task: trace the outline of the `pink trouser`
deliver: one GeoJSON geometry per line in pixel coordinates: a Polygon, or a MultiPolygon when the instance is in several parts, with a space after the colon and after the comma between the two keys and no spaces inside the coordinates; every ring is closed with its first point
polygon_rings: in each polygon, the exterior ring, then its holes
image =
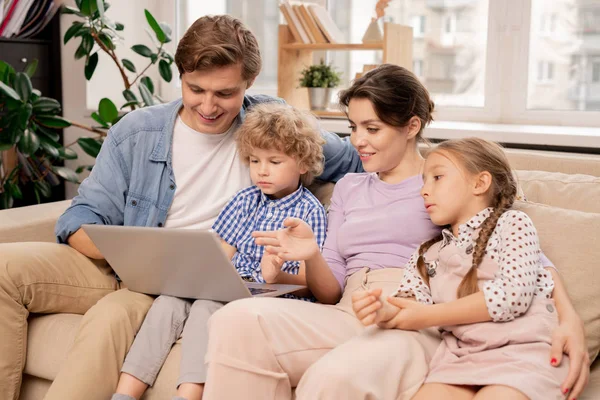
{"type": "Polygon", "coordinates": [[[292,387],[296,387],[296,399],[409,399],[415,394],[427,375],[429,362],[440,342],[437,330],[420,331],[383,330],[376,327],[364,328],[351,310],[351,294],[358,290],[382,288],[384,297],[390,294],[397,288],[404,270],[393,268],[371,271],[366,268],[349,277],[342,300],[335,306],[331,306],[284,299],[254,298],[230,303],[213,315],[209,322],[209,346],[206,360],[209,366],[204,399],[292,399],[292,387]]]}

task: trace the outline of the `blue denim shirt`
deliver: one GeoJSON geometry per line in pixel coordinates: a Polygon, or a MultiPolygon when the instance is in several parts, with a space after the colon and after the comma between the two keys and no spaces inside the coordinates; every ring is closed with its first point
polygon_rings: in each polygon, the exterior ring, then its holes
{"type": "MultiPolygon", "coordinates": [[[[77,195],[70,206],[57,221],[55,232],[59,243],[66,243],[68,237],[79,229],[82,224],[94,224],[140,226],[163,226],[177,187],[174,177],[171,157],[172,139],[175,122],[183,102],[179,99],[170,103],[139,109],[127,114],[121,121],[111,128],[104,142],[91,174],[81,184],[77,195]]],[[[326,142],[324,146],[325,168],[319,179],[336,182],[348,172],[363,172],[362,165],[356,152],[347,139],[343,139],[333,133],[321,131],[326,142]]],[[[282,102],[281,99],[263,95],[255,96],[246,95],[238,117],[238,123],[243,122],[246,113],[253,105],[273,101],[282,102]]]]}

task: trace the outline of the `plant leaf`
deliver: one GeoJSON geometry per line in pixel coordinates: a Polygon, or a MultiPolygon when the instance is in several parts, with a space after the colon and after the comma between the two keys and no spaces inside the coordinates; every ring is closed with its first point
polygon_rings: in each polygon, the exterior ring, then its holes
{"type": "MultiPolygon", "coordinates": [[[[92,49],[94,44],[94,40],[91,34],[87,33],[83,35],[82,36],[82,41],[81,43],[87,55],[88,54],[90,53],[92,49]]],[[[93,0],[88,0],[91,1],[95,1],[93,0]]]]}
{"type": "Polygon", "coordinates": [[[0,151],[5,151],[11,149],[13,146],[13,144],[4,143],[0,143],[0,151]]]}
{"type": "Polygon", "coordinates": [[[58,143],[47,139],[47,138],[43,137],[39,137],[40,141],[40,145],[41,149],[45,151],[49,156],[56,158],[60,157],[60,156],[59,148],[63,147],[58,143]]]}
{"type": "Polygon", "coordinates": [[[81,17],[86,17],[79,11],[80,10],[70,6],[63,6],[62,9],[62,14],[72,14],[77,15],[81,17]]]}
{"type": "Polygon", "coordinates": [[[18,184],[10,183],[9,182],[10,191],[13,197],[20,200],[23,199],[23,195],[21,190],[18,184]]]}
{"type": "Polygon", "coordinates": [[[163,43],[167,43],[171,42],[172,39],[171,38],[172,32],[171,27],[167,24],[163,22],[162,21],[159,25],[165,34],[166,38],[165,42],[163,43]]]}
{"type": "Polygon", "coordinates": [[[127,89],[122,92],[122,93],[124,97],[127,101],[134,101],[138,102],[138,100],[136,96],[132,90],[128,89],[127,89]]]}
{"type": "Polygon", "coordinates": [[[109,124],[103,119],[102,118],[97,112],[93,112],[91,115],[92,120],[93,119],[104,128],[110,128],[109,124]]]}
{"type": "Polygon", "coordinates": [[[159,72],[161,76],[165,81],[170,82],[171,82],[172,78],[172,72],[170,64],[165,60],[161,59],[159,63],[159,72]]]}
{"type": "Polygon", "coordinates": [[[36,120],[39,124],[49,128],[55,128],[59,129],[69,127],[71,126],[71,123],[67,120],[61,117],[57,116],[36,116],[36,120]]]}
{"type": "Polygon", "coordinates": [[[152,64],[156,63],[156,62],[158,59],[158,54],[153,53],[150,57],[152,64]]]}
{"type": "Polygon", "coordinates": [[[98,10],[96,0],[82,0],[81,3],[80,9],[82,13],[86,16],[90,17],[98,10]]]}
{"type": "Polygon", "coordinates": [[[84,26],[83,22],[75,21],[72,25],[66,32],[64,36],[63,43],[65,44],[71,39],[76,36],[79,32],[81,32],[84,26]]]}
{"type": "MultiPolygon", "coordinates": [[[[69,168],[60,166],[53,166],[53,171],[64,179],[70,182],[77,183],[79,183],[79,178],[75,171],[69,168]]],[[[99,2],[103,0],[98,0],[99,2]]]]}
{"type": "Polygon", "coordinates": [[[104,18],[104,14],[105,10],[104,5],[104,1],[102,0],[96,0],[96,6],[98,11],[101,18],[104,18]]]}
{"type": "Polygon", "coordinates": [[[2,192],[4,193],[0,193],[0,209],[9,209],[13,207],[14,201],[13,197],[6,191],[2,192]]]}
{"type": "Polygon", "coordinates": [[[152,53],[151,49],[144,45],[139,44],[131,47],[132,50],[138,54],[144,57],[150,58],[153,53],[152,53]]]}
{"type": "Polygon", "coordinates": [[[57,114],[61,109],[60,103],[56,100],[51,98],[45,97],[39,97],[33,104],[33,112],[36,114],[57,114]]]}
{"type": "Polygon", "coordinates": [[[9,64],[5,62],[0,60],[0,82],[2,82],[10,86],[10,82],[15,75],[15,71],[13,67],[9,64]]]}
{"type": "Polygon", "coordinates": [[[88,55],[88,53],[85,49],[82,40],[82,42],[77,49],[74,55],[74,57],[77,61],[78,60],[88,55]]]}
{"type": "Polygon", "coordinates": [[[156,37],[160,43],[165,43],[167,38],[165,33],[151,13],[146,9],[144,10],[146,18],[146,19],[148,23],[156,35],[156,37]]]}
{"type": "Polygon", "coordinates": [[[56,132],[48,128],[35,124],[35,129],[38,133],[39,136],[42,136],[53,141],[58,142],[60,139],[60,135],[56,132]]]}
{"type": "Polygon", "coordinates": [[[35,59],[29,63],[28,64],[26,67],[24,72],[31,78],[35,73],[37,69],[38,64],[38,60],[36,59],[35,59]]]}
{"type": "Polygon", "coordinates": [[[69,160],[73,160],[78,158],[78,156],[76,152],[72,149],[70,148],[66,148],[62,147],[64,148],[59,149],[59,154],[61,158],[69,160]]]}
{"type": "Polygon", "coordinates": [[[78,138],[77,142],[84,152],[89,155],[95,158],[96,158],[101,148],[101,143],[99,143],[96,139],[90,138],[78,138]]]}
{"type": "Polygon", "coordinates": [[[36,134],[30,129],[26,129],[20,139],[18,143],[18,148],[20,152],[28,156],[32,155],[39,149],[40,145],[40,140],[36,134]]]}
{"type": "Polygon", "coordinates": [[[101,42],[110,50],[114,50],[115,49],[115,45],[112,40],[110,36],[105,33],[100,33],[98,37],[101,42]]]}
{"type": "Polygon", "coordinates": [[[28,102],[30,96],[33,90],[30,78],[27,74],[21,72],[17,72],[15,76],[15,89],[19,96],[23,102],[28,102]]]}
{"type": "Polygon", "coordinates": [[[145,76],[141,78],[140,83],[146,86],[152,95],[153,93],[154,95],[154,86],[153,82],[150,77],[145,76]]]}
{"type": "Polygon", "coordinates": [[[149,90],[146,85],[142,84],[138,86],[140,94],[146,106],[150,106],[154,105],[154,100],[153,102],[152,94],[149,90]]]}
{"type": "Polygon", "coordinates": [[[107,98],[102,98],[99,104],[99,114],[101,118],[105,121],[109,123],[113,123],[113,122],[118,116],[118,111],[116,106],[111,100],[107,98]]]}
{"type": "Polygon", "coordinates": [[[133,105],[135,106],[139,106],[139,102],[137,101],[129,101],[127,102],[121,106],[121,110],[125,108],[129,107],[133,105]]]}
{"type": "Polygon", "coordinates": [[[122,59],[123,66],[128,70],[134,73],[136,73],[136,68],[134,64],[130,60],[126,59],[122,59]]]}
{"type": "Polygon", "coordinates": [[[86,65],[84,70],[85,78],[89,81],[92,77],[98,64],[99,57],[97,52],[93,54],[87,59],[86,65]]]}
{"type": "Polygon", "coordinates": [[[124,27],[125,26],[121,23],[117,22],[115,24],[115,30],[119,31],[123,31],[124,27]]]}
{"type": "Polygon", "coordinates": [[[35,182],[35,186],[40,193],[43,197],[47,198],[51,197],[52,193],[51,185],[47,182],[42,180],[43,181],[39,181],[35,182]]]}
{"type": "Polygon", "coordinates": [[[18,126],[21,130],[25,130],[28,126],[30,118],[31,118],[33,106],[29,103],[25,103],[20,109],[18,115],[18,126]]]}
{"type": "Polygon", "coordinates": [[[1,92],[6,96],[12,99],[20,102],[21,98],[17,92],[3,82],[0,82],[0,92],[1,92]]]}

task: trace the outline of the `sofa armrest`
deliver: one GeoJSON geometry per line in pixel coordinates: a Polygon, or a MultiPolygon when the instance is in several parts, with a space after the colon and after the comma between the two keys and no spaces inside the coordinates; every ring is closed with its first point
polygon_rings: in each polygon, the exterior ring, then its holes
{"type": "Polygon", "coordinates": [[[63,201],[5,210],[0,211],[0,243],[19,242],[31,241],[54,242],[56,239],[54,235],[54,227],[59,216],[67,209],[71,202],[70,200],[63,201]]]}

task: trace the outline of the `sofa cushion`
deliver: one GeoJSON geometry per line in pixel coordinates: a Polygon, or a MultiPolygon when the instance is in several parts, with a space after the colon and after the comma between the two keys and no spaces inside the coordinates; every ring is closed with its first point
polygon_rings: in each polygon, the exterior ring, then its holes
{"type": "Polygon", "coordinates": [[[516,173],[519,184],[525,194],[526,200],[552,206],[587,212],[600,213],[600,178],[594,176],[578,174],[565,174],[556,172],[536,171],[528,171],[518,170],[516,173]]]}
{"type": "Polygon", "coordinates": [[[68,314],[63,313],[59,314],[36,315],[29,318],[27,357],[24,373],[51,381],[55,379],[60,367],[66,358],[68,351],[72,345],[82,318],[82,315],[68,314]]]}
{"type": "Polygon", "coordinates": [[[515,208],[524,212],[532,219],[539,235],[541,248],[547,256],[555,265],[560,273],[575,308],[584,322],[589,354],[592,361],[596,358],[600,349],[600,309],[599,305],[600,285],[600,272],[598,265],[600,258],[600,213],[588,213],[528,202],[516,201],[515,208]]]}

